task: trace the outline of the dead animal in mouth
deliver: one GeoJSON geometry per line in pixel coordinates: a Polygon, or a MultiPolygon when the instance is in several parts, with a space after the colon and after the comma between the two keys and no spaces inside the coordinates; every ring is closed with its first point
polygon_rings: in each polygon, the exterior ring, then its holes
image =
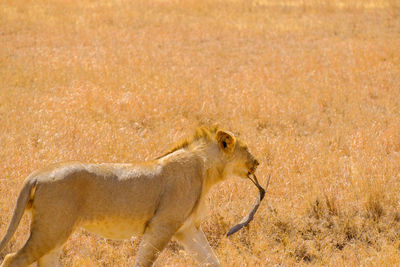
{"type": "Polygon", "coordinates": [[[230,236],[249,224],[253,219],[255,214],[259,207],[260,203],[263,199],[265,195],[265,193],[268,188],[271,176],[272,175],[269,176],[266,188],[264,189],[259,183],[257,178],[254,173],[253,175],[253,179],[251,178],[249,173],[248,177],[256,186],[259,190],[259,196],[254,204],[252,209],[248,214],[248,215],[241,220],[238,224],[231,228],[227,234],[227,236],[230,236]]]}

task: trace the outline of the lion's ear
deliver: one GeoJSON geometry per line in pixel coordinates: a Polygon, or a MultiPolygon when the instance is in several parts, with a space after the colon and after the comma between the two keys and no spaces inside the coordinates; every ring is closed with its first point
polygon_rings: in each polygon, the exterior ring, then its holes
{"type": "Polygon", "coordinates": [[[218,130],[216,134],[216,139],[221,150],[225,152],[226,153],[232,153],[235,147],[236,141],[236,139],[232,133],[228,132],[229,131],[218,130]]]}

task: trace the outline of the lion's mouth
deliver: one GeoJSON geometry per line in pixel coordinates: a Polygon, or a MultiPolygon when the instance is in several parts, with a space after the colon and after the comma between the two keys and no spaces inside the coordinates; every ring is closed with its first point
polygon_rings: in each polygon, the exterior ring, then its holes
{"type": "Polygon", "coordinates": [[[248,179],[249,177],[249,176],[253,174],[254,175],[256,168],[250,168],[247,174],[248,179]]]}

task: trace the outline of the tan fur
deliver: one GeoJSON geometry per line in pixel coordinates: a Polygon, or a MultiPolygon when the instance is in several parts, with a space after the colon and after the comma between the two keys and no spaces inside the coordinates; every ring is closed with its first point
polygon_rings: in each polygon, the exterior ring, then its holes
{"type": "Polygon", "coordinates": [[[204,198],[210,187],[232,175],[245,178],[249,172],[254,172],[258,163],[249,152],[246,146],[234,137],[232,133],[212,128],[200,128],[192,138],[180,144],[161,157],[153,161],[141,164],[84,164],[79,162],[56,165],[32,173],[26,180],[18,198],[16,207],[11,222],[4,238],[0,243],[0,251],[13,235],[25,210],[30,209],[32,216],[30,236],[25,245],[17,252],[6,256],[1,266],[27,266],[36,261],[41,266],[54,266],[58,264],[58,255],[63,245],[74,230],[80,227],[108,238],[117,239],[129,238],[134,235],[143,235],[136,261],[136,266],[150,266],[172,237],[178,240],[185,248],[201,265],[212,266],[219,266],[219,262],[208,243],[200,227],[204,198]]]}

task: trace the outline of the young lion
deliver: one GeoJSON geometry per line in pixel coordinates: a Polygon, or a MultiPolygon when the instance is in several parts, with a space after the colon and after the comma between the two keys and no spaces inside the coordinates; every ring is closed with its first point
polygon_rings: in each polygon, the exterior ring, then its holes
{"type": "Polygon", "coordinates": [[[7,255],[1,266],[26,266],[35,262],[40,266],[58,266],[58,257],[63,245],[74,230],[79,227],[111,239],[122,239],[137,235],[143,235],[136,261],[136,266],[151,266],[156,259],[158,252],[162,251],[171,238],[175,238],[201,265],[220,266],[219,262],[200,227],[201,215],[205,197],[211,186],[231,176],[238,176],[244,178],[255,172],[258,162],[252,155],[245,144],[235,138],[232,133],[215,128],[200,128],[190,140],[186,140],[164,155],[150,162],[139,164],[96,164],[70,163],[53,166],[32,173],[25,181],[19,196],[11,221],[4,238],[0,243],[0,251],[13,235],[25,210],[32,213],[30,236],[25,244],[18,252],[7,255]]]}

